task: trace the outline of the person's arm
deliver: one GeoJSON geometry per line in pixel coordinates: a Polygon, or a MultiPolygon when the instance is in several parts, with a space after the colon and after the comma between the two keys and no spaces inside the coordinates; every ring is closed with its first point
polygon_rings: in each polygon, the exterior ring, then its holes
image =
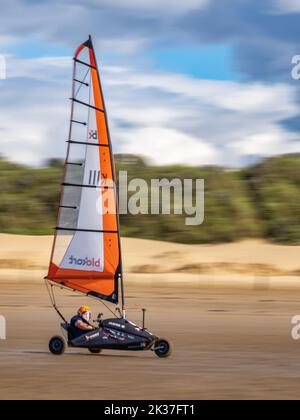
{"type": "Polygon", "coordinates": [[[85,331],[90,331],[94,329],[94,327],[83,322],[79,320],[78,320],[75,325],[78,328],[85,331]]]}

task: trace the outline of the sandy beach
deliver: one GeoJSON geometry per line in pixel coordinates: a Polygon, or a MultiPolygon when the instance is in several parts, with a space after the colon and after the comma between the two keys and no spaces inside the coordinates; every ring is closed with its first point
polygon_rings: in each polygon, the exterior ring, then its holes
{"type": "MultiPolygon", "coordinates": [[[[123,239],[128,317],[138,323],[141,318],[140,308],[147,307],[147,327],[158,335],[170,337],[176,350],[170,359],[159,359],[150,352],[133,353],[105,351],[100,355],[91,355],[84,351],[73,349],[60,358],[50,355],[47,348],[49,338],[59,332],[59,321],[51,306],[42,279],[46,272],[52,237],[25,237],[0,234],[0,314],[5,316],[7,321],[7,341],[0,341],[0,366],[1,374],[0,399],[48,399],[52,398],[67,399],[145,399],[286,398],[300,398],[299,380],[300,376],[299,342],[291,339],[291,318],[300,313],[299,247],[276,246],[260,241],[249,241],[233,244],[210,246],[191,246],[130,239],[123,239]]],[[[58,302],[68,317],[87,299],[66,291],[58,291],[58,302]]],[[[102,305],[90,301],[94,314],[103,311],[108,316],[102,305]]]]}

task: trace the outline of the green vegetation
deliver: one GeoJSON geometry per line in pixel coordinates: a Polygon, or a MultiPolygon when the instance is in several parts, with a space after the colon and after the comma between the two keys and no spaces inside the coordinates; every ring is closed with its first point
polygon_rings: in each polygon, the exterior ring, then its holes
{"type": "Polygon", "coordinates": [[[260,220],[262,236],[279,243],[286,243],[293,244],[300,243],[300,155],[287,155],[276,158],[267,160],[261,164],[249,169],[245,172],[243,177],[248,185],[249,195],[254,206],[256,207],[257,219],[260,220]]]}
{"type": "MultiPolygon", "coordinates": [[[[205,222],[200,226],[185,226],[185,215],[172,215],[168,216],[158,215],[121,215],[122,235],[127,236],[187,243],[213,243],[228,242],[248,238],[260,237],[279,243],[300,244],[300,155],[289,155],[266,160],[258,165],[238,171],[231,171],[215,167],[196,167],[174,166],[163,167],[151,166],[139,158],[117,156],[117,172],[125,169],[128,173],[128,180],[135,178],[144,178],[150,186],[151,179],[156,178],[205,179],[205,222]]],[[[2,158],[0,162],[0,232],[26,234],[52,234],[55,223],[63,170],[62,161],[55,159],[50,160],[46,168],[31,168],[9,162],[2,158]]]]}

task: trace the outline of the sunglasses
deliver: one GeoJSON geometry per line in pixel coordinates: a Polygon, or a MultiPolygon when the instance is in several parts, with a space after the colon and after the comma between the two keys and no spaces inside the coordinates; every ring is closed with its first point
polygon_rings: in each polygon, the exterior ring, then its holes
{"type": "Polygon", "coordinates": [[[82,315],[82,317],[85,317],[89,319],[90,320],[92,316],[91,312],[90,312],[86,311],[88,312],[83,312],[82,315]]]}

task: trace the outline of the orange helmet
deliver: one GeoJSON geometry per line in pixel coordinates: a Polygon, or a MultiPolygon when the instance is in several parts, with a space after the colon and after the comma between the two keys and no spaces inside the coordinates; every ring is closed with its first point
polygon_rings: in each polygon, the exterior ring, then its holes
{"type": "Polygon", "coordinates": [[[90,312],[90,307],[86,306],[83,306],[79,308],[78,313],[80,315],[84,313],[85,312],[90,312]]]}

